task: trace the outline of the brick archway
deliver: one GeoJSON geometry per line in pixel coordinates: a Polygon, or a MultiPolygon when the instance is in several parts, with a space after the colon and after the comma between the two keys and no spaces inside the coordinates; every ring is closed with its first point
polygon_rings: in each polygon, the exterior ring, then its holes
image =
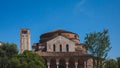
{"type": "Polygon", "coordinates": [[[75,59],[71,58],[69,60],[69,64],[68,68],[75,68],[75,59]]]}
{"type": "Polygon", "coordinates": [[[59,68],[66,68],[66,64],[64,63],[66,63],[65,59],[61,58],[59,61],[59,68]]]}
{"type": "Polygon", "coordinates": [[[80,58],[79,60],[78,58],[78,68],[84,68],[84,60],[80,58]]]}
{"type": "Polygon", "coordinates": [[[50,60],[50,68],[56,68],[56,59],[54,58],[50,60]]]}

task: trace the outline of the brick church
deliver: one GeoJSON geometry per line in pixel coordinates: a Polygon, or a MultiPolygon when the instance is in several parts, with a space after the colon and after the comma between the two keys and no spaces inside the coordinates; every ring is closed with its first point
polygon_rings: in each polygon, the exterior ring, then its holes
{"type": "MultiPolygon", "coordinates": [[[[80,42],[78,34],[68,31],[59,29],[57,30],[45,33],[40,36],[40,38],[39,42],[33,44],[32,47],[32,51],[36,52],[37,53],[44,58],[45,62],[47,68],[93,68],[93,59],[94,57],[92,55],[88,54],[85,45],[80,42]]],[[[29,33],[29,31],[27,32],[29,33]]],[[[29,34],[27,35],[29,36],[29,34]]]]}

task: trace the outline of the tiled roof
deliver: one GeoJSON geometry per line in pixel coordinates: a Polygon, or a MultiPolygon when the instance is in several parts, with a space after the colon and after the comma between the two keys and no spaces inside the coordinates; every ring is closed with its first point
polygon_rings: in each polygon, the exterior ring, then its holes
{"type": "Polygon", "coordinates": [[[43,34],[40,36],[48,34],[61,33],[69,33],[76,34],[77,36],[77,34],[72,32],[60,29],[56,29],[58,30],[51,31],[43,34]]]}

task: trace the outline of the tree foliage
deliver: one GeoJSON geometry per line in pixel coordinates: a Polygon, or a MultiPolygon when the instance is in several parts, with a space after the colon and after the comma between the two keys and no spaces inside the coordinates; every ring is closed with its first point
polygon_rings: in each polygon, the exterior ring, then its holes
{"type": "Polygon", "coordinates": [[[18,54],[18,50],[16,44],[11,43],[13,44],[9,43],[3,43],[1,47],[0,45],[0,68],[5,68],[9,66],[9,60],[13,57],[18,54]]]}
{"type": "Polygon", "coordinates": [[[18,55],[15,57],[11,59],[11,63],[10,64],[11,66],[9,67],[14,68],[45,68],[45,64],[43,63],[45,63],[43,59],[41,58],[43,57],[41,57],[37,54],[30,51],[24,51],[23,53],[18,55]]]}
{"type": "Polygon", "coordinates": [[[110,60],[106,60],[105,64],[105,68],[118,68],[118,66],[117,61],[113,59],[108,59],[110,60]]]}
{"type": "Polygon", "coordinates": [[[119,68],[120,68],[120,57],[117,57],[118,67],[119,68]]]}
{"type": "Polygon", "coordinates": [[[108,30],[106,29],[104,30],[102,31],[104,32],[95,32],[88,34],[86,34],[85,40],[85,44],[88,50],[93,56],[97,57],[97,68],[101,67],[98,65],[102,65],[102,61],[100,60],[101,58],[104,59],[108,56],[107,55],[111,48],[110,45],[110,40],[108,34],[108,30]]]}
{"type": "Polygon", "coordinates": [[[3,43],[1,47],[0,45],[0,68],[45,68],[44,60],[41,58],[43,57],[41,57],[37,54],[30,51],[26,51],[21,54],[18,54],[18,50],[16,44],[7,43],[3,43]]]}

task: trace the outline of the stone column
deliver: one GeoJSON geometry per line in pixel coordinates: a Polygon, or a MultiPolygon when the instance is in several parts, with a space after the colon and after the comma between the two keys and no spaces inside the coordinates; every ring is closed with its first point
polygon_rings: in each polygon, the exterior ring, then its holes
{"type": "Polygon", "coordinates": [[[47,61],[47,68],[50,68],[50,63],[51,62],[47,61]]]}
{"type": "Polygon", "coordinates": [[[75,61],[75,68],[78,68],[78,58],[76,56],[75,61]]]}
{"type": "Polygon", "coordinates": [[[56,62],[57,68],[59,68],[59,59],[56,59],[56,62]]]}
{"type": "Polygon", "coordinates": [[[84,68],[87,68],[87,61],[88,60],[84,61],[84,68]]]}
{"type": "Polygon", "coordinates": [[[66,60],[66,68],[68,68],[69,62],[69,58],[64,59],[66,60]]]}
{"type": "Polygon", "coordinates": [[[69,64],[67,60],[66,64],[66,68],[68,68],[68,64],[69,64]]]}
{"type": "Polygon", "coordinates": [[[50,61],[51,59],[50,58],[46,58],[47,60],[47,68],[50,68],[50,61]]]}
{"type": "Polygon", "coordinates": [[[55,64],[57,65],[57,68],[59,68],[59,63],[55,64]]]}
{"type": "Polygon", "coordinates": [[[78,66],[78,62],[75,62],[75,68],[79,67],[78,66]]]}

